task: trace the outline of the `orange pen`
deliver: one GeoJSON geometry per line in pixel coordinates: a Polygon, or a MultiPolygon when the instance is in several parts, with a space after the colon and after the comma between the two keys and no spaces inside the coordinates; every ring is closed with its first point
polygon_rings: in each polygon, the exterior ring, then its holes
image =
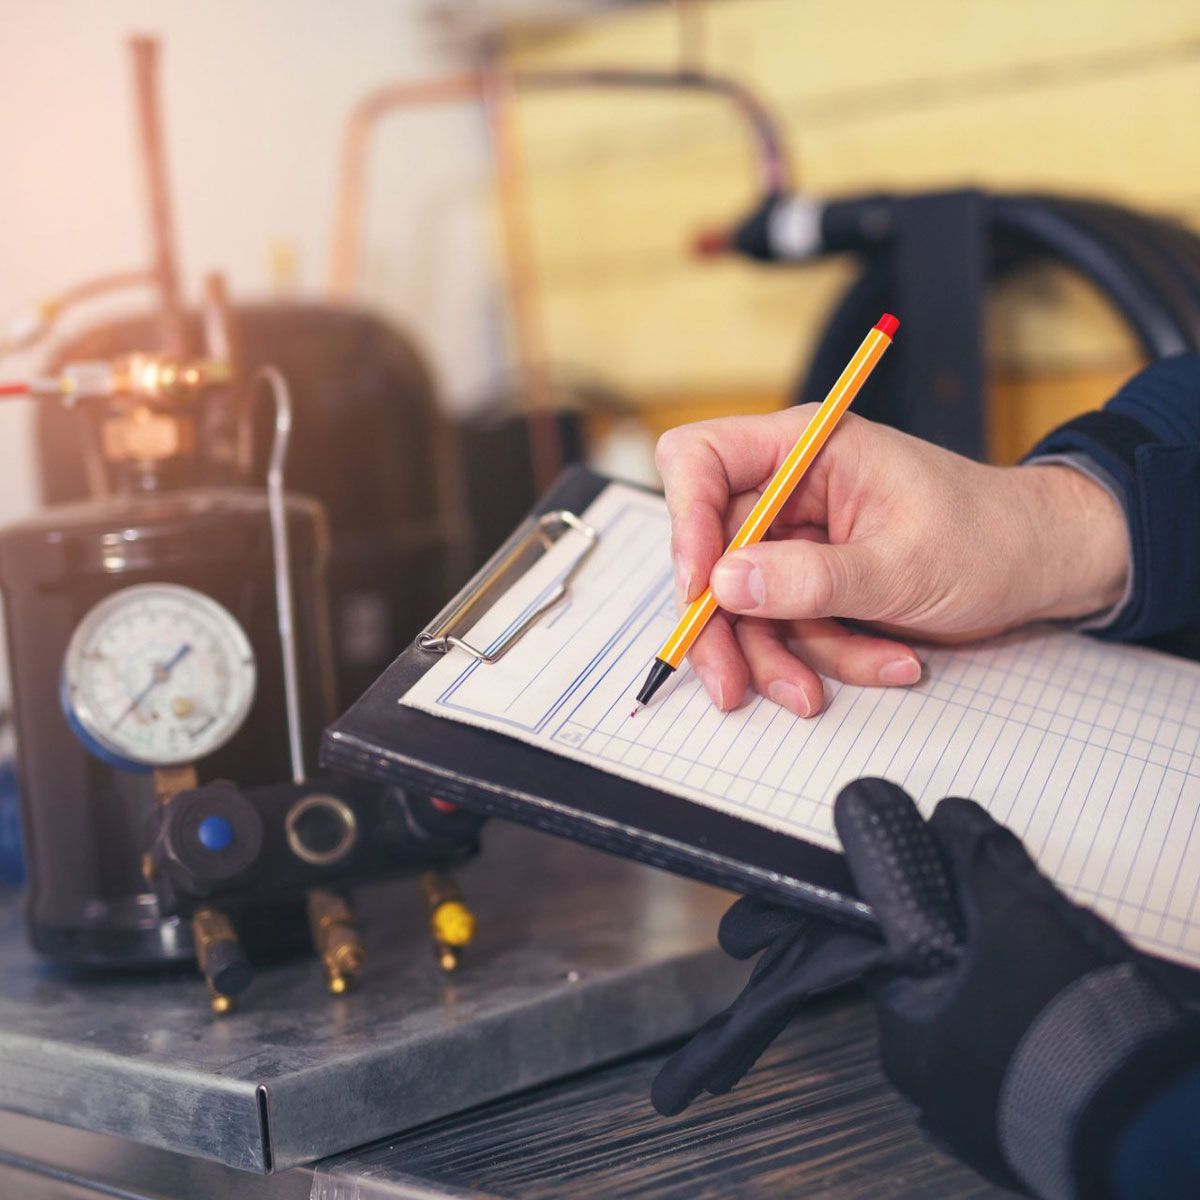
{"type": "MultiPolygon", "coordinates": [[[[770,525],[801,480],[891,342],[900,322],[894,315],[885,314],[869,332],[730,543],[726,553],[761,541],[770,525]]],[[[707,589],[688,606],[656,658],[637,696],[633,716],[649,701],[681,663],[718,606],[711,589],[707,589]]]]}

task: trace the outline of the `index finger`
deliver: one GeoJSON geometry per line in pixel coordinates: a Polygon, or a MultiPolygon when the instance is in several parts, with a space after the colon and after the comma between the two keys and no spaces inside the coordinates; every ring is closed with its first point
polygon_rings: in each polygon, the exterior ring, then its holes
{"type": "Polygon", "coordinates": [[[722,418],[678,427],[665,433],[657,443],[656,458],[672,523],[672,546],[678,588],[687,600],[694,599],[706,587],[709,574],[725,548],[724,522],[732,497],[768,481],[810,418],[816,405],[806,405],[759,416],[722,418]]]}

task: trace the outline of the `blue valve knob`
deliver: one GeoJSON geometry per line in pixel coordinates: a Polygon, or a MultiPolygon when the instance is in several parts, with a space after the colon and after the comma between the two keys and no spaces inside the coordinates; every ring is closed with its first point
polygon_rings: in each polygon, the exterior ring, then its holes
{"type": "Polygon", "coordinates": [[[234,830],[232,824],[226,817],[212,815],[203,819],[199,824],[197,832],[200,843],[207,849],[214,852],[218,852],[226,849],[234,842],[234,830]]]}

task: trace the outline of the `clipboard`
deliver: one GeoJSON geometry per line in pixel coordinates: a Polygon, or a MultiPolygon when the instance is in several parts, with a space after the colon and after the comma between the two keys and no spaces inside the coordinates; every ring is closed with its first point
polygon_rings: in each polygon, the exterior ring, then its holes
{"type": "Polygon", "coordinates": [[[323,766],[400,787],[416,795],[437,797],[473,811],[506,819],[731,891],[773,898],[858,929],[877,929],[870,907],[857,898],[841,854],[758,824],[554,754],[490,730],[472,727],[399,704],[398,699],[453,646],[488,664],[507,653],[520,654],[520,636],[563,598],[596,533],[581,527],[580,516],[611,481],[580,467],[569,469],[486,564],[372,686],[324,735],[320,754],[323,766]],[[497,645],[473,646],[465,635],[471,624],[566,528],[584,533],[585,547],[557,593],[531,611],[497,645]]]}

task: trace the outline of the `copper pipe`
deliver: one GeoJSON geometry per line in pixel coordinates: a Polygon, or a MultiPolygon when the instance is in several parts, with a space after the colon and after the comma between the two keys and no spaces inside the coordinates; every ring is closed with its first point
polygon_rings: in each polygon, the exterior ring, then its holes
{"type": "MultiPolygon", "coordinates": [[[[368,94],[354,108],[344,129],[336,208],[330,281],[331,294],[336,298],[349,298],[355,289],[361,244],[367,158],[372,128],[383,116],[402,108],[482,98],[483,74],[474,72],[429,81],[390,85],[368,94]]],[[[791,175],[783,135],[768,110],[750,90],[730,79],[693,70],[669,71],[630,70],[619,67],[570,70],[540,70],[511,73],[508,81],[519,90],[527,88],[634,88],[701,91],[730,101],[745,121],[754,147],[758,187],[766,193],[792,190],[791,175]]]]}
{"type": "Polygon", "coordinates": [[[369,138],[376,121],[396,108],[478,98],[486,111],[500,202],[507,270],[506,276],[517,360],[530,397],[531,460],[538,490],[548,487],[562,465],[559,440],[555,431],[544,330],[537,304],[536,258],[527,219],[520,145],[512,109],[515,90],[565,88],[680,90],[702,92],[728,100],[745,120],[756,150],[759,189],[767,193],[790,190],[790,172],[782,135],[764,105],[750,91],[735,81],[694,70],[661,71],[602,68],[509,72],[493,58],[483,71],[415,84],[394,85],[369,94],[353,110],[344,134],[331,267],[331,292],[335,298],[348,299],[354,291],[361,243],[369,138]]]}
{"type": "Polygon", "coordinates": [[[679,43],[679,66],[681,70],[702,70],[706,56],[706,27],[704,7],[706,0],[673,0],[679,43]]]}
{"type": "Polygon", "coordinates": [[[467,100],[478,100],[481,90],[480,76],[476,71],[435,80],[389,85],[368,94],[354,107],[344,129],[337,194],[331,263],[330,290],[334,298],[349,299],[355,287],[362,234],[366,171],[371,132],[379,119],[396,109],[467,100]]]}
{"type": "Polygon", "coordinates": [[[151,37],[135,37],[130,40],[133,63],[140,152],[144,171],[151,242],[151,270],[158,284],[160,296],[161,349],[167,354],[182,355],[188,352],[178,275],[173,223],[168,182],[158,83],[159,42],[151,37]]]}
{"type": "Polygon", "coordinates": [[[581,88],[607,88],[692,91],[722,98],[732,104],[746,124],[754,146],[758,186],[764,194],[792,190],[791,172],[782,133],[765,105],[745,86],[729,78],[694,70],[665,71],[602,67],[571,70],[534,70],[519,73],[516,77],[519,86],[546,89],[581,88]]]}
{"type": "Polygon", "coordinates": [[[495,56],[482,74],[482,99],[487,121],[497,188],[506,268],[505,277],[514,346],[528,401],[530,458],[535,489],[539,494],[548,489],[564,466],[556,424],[553,389],[548,373],[547,341],[538,298],[537,263],[524,184],[525,172],[511,76],[495,56]]]}
{"type": "Polygon", "coordinates": [[[208,359],[228,364],[235,377],[240,366],[231,306],[224,276],[218,272],[210,272],[204,278],[202,317],[204,352],[208,359]]]}
{"type": "Polygon", "coordinates": [[[46,338],[63,315],[74,306],[114,292],[144,285],[152,285],[156,282],[152,273],[145,269],[113,273],[93,278],[74,285],[55,296],[47,297],[37,302],[31,312],[24,314],[10,325],[7,331],[0,329],[0,357],[28,349],[46,338]]]}
{"type": "Polygon", "coordinates": [[[253,392],[244,376],[244,358],[225,279],[220,272],[212,272],[205,276],[202,312],[204,351],[207,359],[228,364],[232,380],[224,402],[225,406],[219,435],[230,443],[221,450],[231,455],[233,468],[241,482],[249,481],[252,469],[252,410],[253,392]]]}
{"type": "Polygon", "coordinates": [[[121,290],[155,282],[154,273],[144,269],[138,269],[115,273],[94,278],[72,286],[45,303],[56,313],[74,305],[114,291],[121,290]]]}

